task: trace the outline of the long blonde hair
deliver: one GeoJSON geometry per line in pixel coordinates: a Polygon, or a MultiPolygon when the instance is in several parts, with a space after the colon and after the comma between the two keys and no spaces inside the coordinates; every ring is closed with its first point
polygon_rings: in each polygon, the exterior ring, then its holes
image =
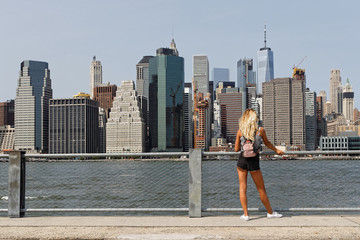
{"type": "Polygon", "coordinates": [[[258,118],[255,110],[251,109],[247,109],[239,120],[239,128],[243,136],[247,139],[249,139],[253,141],[255,140],[255,134],[258,129],[258,118]]]}

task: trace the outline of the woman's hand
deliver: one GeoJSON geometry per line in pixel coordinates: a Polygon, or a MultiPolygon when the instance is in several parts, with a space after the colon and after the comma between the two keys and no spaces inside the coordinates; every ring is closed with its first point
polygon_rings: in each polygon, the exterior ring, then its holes
{"type": "Polygon", "coordinates": [[[279,149],[276,149],[277,156],[278,155],[283,155],[285,153],[279,149]]]}

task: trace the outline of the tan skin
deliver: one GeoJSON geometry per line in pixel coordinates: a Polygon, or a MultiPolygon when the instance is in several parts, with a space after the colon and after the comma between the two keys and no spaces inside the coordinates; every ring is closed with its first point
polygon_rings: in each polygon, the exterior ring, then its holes
{"type": "MultiPolygon", "coordinates": [[[[266,191],[262,174],[261,170],[257,170],[255,171],[250,171],[251,176],[256,186],[260,196],[260,199],[265,207],[268,213],[271,214],[273,213],[266,191]]],[[[240,200],[245,216],[249,216],[248,212],[247,201],[246,190],[247,192],[247,180],[248,170],[237,167],[238,174],[239,178],[239,182],[240,200]]],[[[263,143],[269,148],[274,151],[279,155],[283,155],[284,152],[274,147],[272,143],[268,141],[264,128],[260,128],[260,135],[263,139],[263,143]]],[[[241,147],[240,144],[240,139],[242,136],[240,129],[237,134],[235,145],[235,152],[239,152],[241,147]]]]}

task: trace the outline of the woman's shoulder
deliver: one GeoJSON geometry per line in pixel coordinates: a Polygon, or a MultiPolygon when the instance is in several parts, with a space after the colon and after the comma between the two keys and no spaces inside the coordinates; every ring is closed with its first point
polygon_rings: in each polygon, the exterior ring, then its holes
{"type": "Polygon", "coordinates": [[[261,135],[261,136],[265,133],[265,129],[263,127],[259,127],[258,132],[259,130],[259,135],[261,135]]]}
{"type": "Polygon", "coordinates": [[[237,135],[241,137],[242,135],[240,128],[237,133],[237,135]]]}

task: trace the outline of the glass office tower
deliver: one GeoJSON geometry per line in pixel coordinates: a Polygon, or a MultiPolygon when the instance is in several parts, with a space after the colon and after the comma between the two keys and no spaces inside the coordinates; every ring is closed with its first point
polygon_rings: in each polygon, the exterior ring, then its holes
{"type": "Polygon", "coordinates": [[[272,48],[267,47],[266,44],[266,27],[265,25],[264,34],[264,47],[260,49],[257,53],[257,58],[258,62],[257,67],[257,93],[262,93],[262,85],[264,82],[268,82],[274,79],[274,68],[273,53],[271,49],[272,48]]]}
{"type": "Polygon", "coordinates": [[[174,49],[166,48],[161,48],[157,50],[157,56],[149,60],[149,120],[150,144],[153,151],[182,151],[183,147],[183,104],[184,82],[184,60],[182,57],[176,56],[176,52],[174,49]]]}

